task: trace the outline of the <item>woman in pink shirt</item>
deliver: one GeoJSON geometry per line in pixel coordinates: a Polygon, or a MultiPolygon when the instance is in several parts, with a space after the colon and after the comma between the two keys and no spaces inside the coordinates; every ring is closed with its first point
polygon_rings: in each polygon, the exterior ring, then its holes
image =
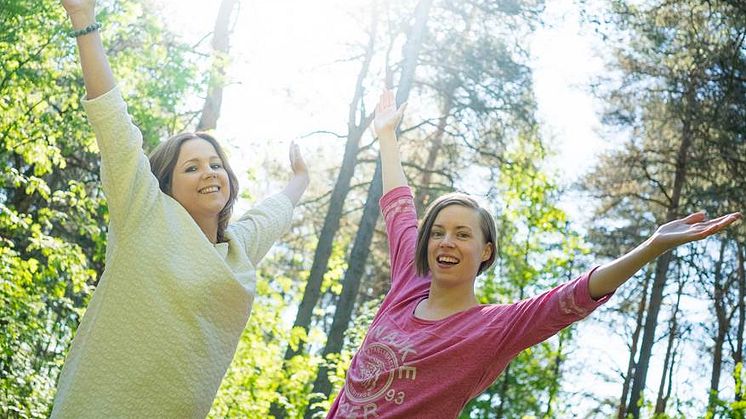
{"type": "Polygon", "coordinates": [[[733,213],[709,221],[701,211],[664,224],[646,241],[622,257],[587,272],[575,279],[535,297],[509,305],[497,304],[481,305],[474,294],[474,284],[477,275],[491,266],[494,261],[495,227],[491,215],[467,195],[455,193],[442,196],[430,205],[419,229],[412,195],[401,166],[395,131],[405,107],[396,108],[393,91],[383,91],[377,109],[374,124],[379,139],[382,163],[383,193],[380,204],[388,233],[391,264],[391,288],[385,298],[348,370],[344,386],[336,398],[329,413],[328,418],[456,418],[467,403],[487,388],[519,352],[548,338],[574,322],[580,320],[609,299],[610,295],[644,265],[676,246],[712,235],[741,218],[741,213],[733,213]]]}

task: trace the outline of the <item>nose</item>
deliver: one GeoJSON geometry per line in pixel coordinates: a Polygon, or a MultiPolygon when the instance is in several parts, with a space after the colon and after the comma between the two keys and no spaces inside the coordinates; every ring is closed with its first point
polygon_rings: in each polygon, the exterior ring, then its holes
{"type": "Polygon", "coordinates": [[[443,247],[453,247],[453,243],[452,238],[450,234],[445,234],[443,237],[443,238],[440,243],[440,246],[443,247]]]}
{"type": "Polygon", "coordinates": [[[207,178],[215,178],[217,175],[217,171],[211,167],[208,167],[205,173],[204,177],[207,178]]]}

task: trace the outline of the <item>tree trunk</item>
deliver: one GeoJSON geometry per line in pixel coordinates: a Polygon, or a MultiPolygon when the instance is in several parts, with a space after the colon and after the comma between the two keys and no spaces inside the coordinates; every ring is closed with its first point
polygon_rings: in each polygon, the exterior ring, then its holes
{"type": "Polygon", "coordinates": [[[495,417],[500,418],[504,417],[505,403],[508,397],[507,394],[509,389],[510,367],[509,363],[501,375],[502,381],[499,392],[500,403],[495,411],[496,415],[495,417]]]}
{"type": "MultiPolygon", "coordinates": [[[[635,370],[627,412],[634,418],[639,418],[640,407],[637,405],[644,393],[649,364],[655,339],[655,330],[662,301],[668,269],[672,258],[672,252],[670,251],[658,257],[656,264],[656,269],[642,338],[640,354],[635,370]]],[[[672,193],[666,216],[665,222],[675,219],[678,214],[680,199],[686,176],[688,154],[694,135],[689,114],[683,117],[682,140],[678,151],[672,193]]],[[[692,109],[695,103],[694,90],[690,85],[687,95],[688,103],[692,109]]]]}
{"type": "Polygon", "coordinates": [[[656,404],[654,412],[656,415],[664,413],[667,400],[666,393],[666,380],[671,378],[669,375],[673,367],[673,361],[672,357],[674,352],[674,347],[678,331],[677,320],[681,296],[683,292],[683,283],[680,283],[679,289],[677,293],[677,298],[673,313],[671,318],[670,323],[666,353],[664,360],[661,378],[658,393],[656,399],[656,404]]]}
{"type": "MultiPolygon", "coordinates": [[[[557,354],[554,360],[553,371],[554,379],[552,384],[549,389],[548,394],[547,408],[543,418],[549,418],[553,417],[553,404],[559,391],[560,385],[560,379],[562,360],[562,352],[564,341],[564,336],[561,330],[558,335],[559,341],[558,343],[557,354]]],[[[575,259],[574,255],[570,259],[566,270],[567,274],[566,278],[566,282],[573,280],[573,272],[575,259]]],[[[566,223],[565,228],[567,229],[570,223],[566,223]]]]}
{"type": "MultiPolygon", "coordinates": [[[[350,190],[350,186],[356,165],[360,141],[372,119],[372,114],[358,118],[358,111],[361,107],[364,94],[364,81],[369,71],[370,64],[374,54],[374,46],[377,21],[377,14],[374,10],[372,21],[371,32],[366,51],[366,55],[356,81],[355,90],[348,112],[348,133],[342,165],[330,199],[329,207],[322,227],[309,276],[293,327],[301,327],[307,333],[311,323],[313,309],[317,304],[320,297],[320,290],[332,251],[334,238],[339,228],[346,198],[350,190]]],[[[288,347],[284,359],[288,360],[304,350],[302,341],[296,350],[288,347]]]]}
{"type": "Polygon", "coordinates": [[[547,408],[543,417],[546,418],[550,418],[554,417],[553,404],[554,403],[560,388],[560,377],[562,362],[562,353],[564,341],[564,333],[561,331],[558,335],[558,345],[556,357],[554,357],[552,370],[553,374],[553,381],[549,387],[548,392],[547,408]]]}
{"type": "Polygon", "coordinates": [[[428,205],[432,198],[429,192],[429,186],[432,180],[432,175],[437,158],[443,146],[443,139],[448,118],[453,106],[453,95],[456,87],[451,84],[446,94],[437,127],[432,140],[428,148],[428,154],[423,173],[415,195],[415,204],[420,212],[428,205]]]}
{"type": "Polygon", "coordinates": [[[668,370],[668,380],[667,389],[665,395],[662,399],[661,403],[664,409],[672,393],[673,385],[673,373],[675,365],[677,361],[678,350],[679,346],[679,342],[678,341],[673,350],[668,370]]]}
{"type": "MultiPolygon", "coordinates": [[[[347,330],[367,258],[370,251],[370,245],[375,227],[379,214],[378,202],[382,193],[381,162],[379,157],[377,161],[375,173],[368,192],[360,225],[348,261],[348,267],[343,280],[343,290],[337,305],[332,326],[323,353],[325,355],[339,352],[342,348],[344,333],[347,330]]],[[[409,33],[404,49],[404,61],[399,85],[397,91],[396,103],[400,104],[406,102],[412,87],[419,53],[426,28],[430,9],[433,0],[421,0],[418,4],[415,11],[415,22],[409,33]]],[[[318,372],[313,388],[312,393],[320,393],[328,396],[331,390],[327,368],[322,364],[318,372]]],[[[309,408],[306,413],[306,418],[310,418],[318,410],[309,408]]]]}
{"type": "Polygon", "coordinates": [[[719,385],[722,363],[723,347],[729,325],[728,315],[726,311],[725,293],[724,291],[726,286],[722,283],[722,267],[727,240],[721,240],[719,258],[715,266],[715,270],[713,284],[713,295],[717,324],[717,331],[713,349],[713,356],[711,377],[708,395],[708,402],[707,413],[714,413],[715,406],[719,389],[719,385]]]}
{"type": "MultiPolygon", "coordinates": [[[[733,353],[734,365],[742,364],[743,360],[744,330],[746,323],[746,273],[744,268],[746,248],[742,243],[737,244],[738,260],[738,265],[737,269],[739,293],[738,294],[738,308],[739,317],[736,340],[737,340],[737,345],[733,353]]],[[[742,391],[735,394],[735,401],[742,401],[742,391]]]]}
{"type": "Polygon", "coordinates": [[[626,406],[630,385],[634,372],[636,364],[635,359],[638,347],[640,334],[643,325],[648,292],[648,288],[652,274],[652,270],[648,269],[646,272],[642,287],[643,293],[638,308],[636,319],[636,325],[632,337],[632,341],[630,347],[630,354],[628,360],[628,367],[625,375],[624,380],[617,417],[619,419],[624,419],[626,416],[626,406]]]}
{"type": "MultiPolygon", "coordinates": [[[[375,225],[378,218],[378,206],[366,204],[358,232],[356,236],[350,256],[350,262],[344,276],[342,293],[338,301],[330,331],[328,335],[326,344],[322,353],[323,359],[327,360],[330,354],[339,353],[343,344],[344,334],[347,329],[362,275],[368,255],[375,225]]],[[[313,386],[312,394],[322,394],[327,397],[331,391],[331,384],[328,378],[328,370],[322,362],[313,386]]],[[[382,187],[381,182],[372,182],[368,192],[370,196],[381,196],[382,187]]],[[[310,419],[318,410],[308,408],[305,417],[310,419]]],[[[381,177],[381,167],[379,158],[374,176],[381,177]]]]}
{"type": "Polygon", "coordinates": [[[213,61],[208,84],[208,91],[196,130],[201,131],[211,130],[216,128],[217,120],[219,119],[222,102],[223,89],[225,82],[225,68],[227,63],[229,48],[229,37],[230,31],[229,26],[233,12],[238,4],[238,0],[222,0],[215,24],[212,43],[213,51],[213,61]]]}
{"type": "MultiPolygon", "coordinates": [[[[351,181],[356,167],[360,141],[372,119],[373,115],[363,115],[364,81],[369,72],[370,64],[374,55],[378,18],[376,3],[374,3],[371,18],[370,36],[366,48],[366,53],[360,70],[357,77],[353,97],[348,110],[348,131],[342,163],[337,180],[331,194],[328,208],[315,251],[309,275],[293,326],[293,328],[302,328],[306,335],[311,325],[313,310],[321,296],[321,286],[326,272],[333,248],[333,243],[341,221],[345,201],[350,189],[351,181]]],[[[303,352],[305,341],[301,340],[295,349],[288,345],[284,356],[283,363],[303,352]]],[[[274,401],[270,407],[270,414],[276,418],[284,418],[286,414],[285,409],[274,401]]]]}
{"type": "MultiPolygon", "coordinates": [[[[454,95],[458,87],[458,83],[455,79],[451,78],[446,84],[444,91],[443,102],[441,110],[441,116],[438,121],[437,127],[432,140],[429,145],[428,150],[428,154],[424,167],[424,171],[415,193],[415,204],[421,214],[433,198],[429,187],[432,181],[432,176],[437,159],[443,147],[443,144],[447,122],[454,105],[454,95]]],[[[473,21],[476,17],[477,7],[473,7],[470,12],[464,31],[464,37],[470,33],[473,21]]]]}

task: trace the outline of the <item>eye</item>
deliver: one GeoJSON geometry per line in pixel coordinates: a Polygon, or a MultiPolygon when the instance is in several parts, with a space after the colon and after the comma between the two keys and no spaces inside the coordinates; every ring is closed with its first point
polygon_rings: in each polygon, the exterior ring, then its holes
{"type": "Polygon", "coordinates": [[[185,172],[193,172],[197,170],[197,167],[195,166],[188,166],[185,170],[185,172]]]}
{"type": "Polygon", "coordinates": [[[441,238],[443,235],[444,234],[440,231],[431,231],[430,237],[433,238],[441,238]]]}
{"type": "Polygon", "coordinates": [[[219,169],[223,167],[221,163],[212,163],[211,166],[212,169],[219,169]]]}
{"type": "Polygon", "coordinates": [[[467,232],[459,232],[458,235],[459,238],[466,239],[470,238],[472,236],[467,232]]]}

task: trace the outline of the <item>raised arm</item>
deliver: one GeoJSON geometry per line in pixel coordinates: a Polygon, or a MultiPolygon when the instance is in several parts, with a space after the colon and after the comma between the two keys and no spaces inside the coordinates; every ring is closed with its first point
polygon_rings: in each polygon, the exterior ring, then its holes
{"type": "Polygon", "coordinates": [[[291,168],[293,172],[293,176],[282,192],[289,197],[294,206],[296,205],[305,191],[309,183],[309,176],[306,164],[300,152],[298,145],[293,142],[290,147],[290,158],[291,168]]]}
{"type": "Polygon", "coordinates": [[[742,217],[740,212],[728,214],[708,221],[703,212],[698,212],[681,219],[674,220],[659,227],[651,237],[630,252],[619,258],[598,268],[591,276],[589,283],[589,290],[592,298],[597,299],[615,290],[645,265],[660,255],[678,246],[689,242],[703,239],[724,229],[742,217]]]}
{"type": "MultiPolygon", "coordinates": [[[[116,85],[98,30],[93,30],[87,34],[76,36],[87,95],[87,99],[93,99],[109,91],[116,85]]],[[[87,28],[95,23],[95,0],[62,0],[63,5],[71,21],[73,30],[78,31],[87,28]]]]}
{"type": "Polygon", "coordinates": [[[402,105],[397,109],[393,92],[389,89],[385,89],[382,93],[375,111],[374,127],[380,143],[380,150],[382,165],[383,194],[397,187],[407,185],[407,181],[402,168],[396,134],[396,129],[403,115],[406,104],[402,105]]]}

